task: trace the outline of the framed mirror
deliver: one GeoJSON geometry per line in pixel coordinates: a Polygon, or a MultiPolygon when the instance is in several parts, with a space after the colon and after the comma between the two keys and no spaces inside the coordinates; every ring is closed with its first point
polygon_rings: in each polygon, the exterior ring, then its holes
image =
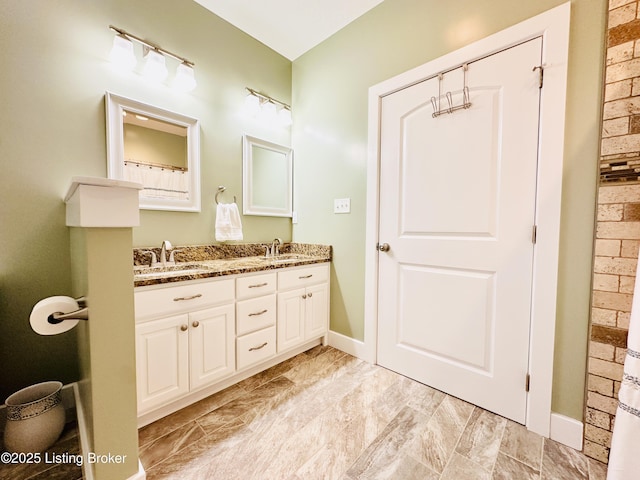
{"type": "Polygon", "coordinates": [[[143,188],[140,192],[140,209],[184,211],[200,212],[200,156],[199,123],[196,119],[107,92],[106,97],[108,178],[137,182],[142,184],[143,188]]]}
{"type": "Polygon", "coordinates": [[[248,215],[291,217],[293,208],[292,204],[293,188],[292,182],[293,176],[293,153],[291,148],[256,138],[245,134],[243,140],[243,214],[248,215]]]}

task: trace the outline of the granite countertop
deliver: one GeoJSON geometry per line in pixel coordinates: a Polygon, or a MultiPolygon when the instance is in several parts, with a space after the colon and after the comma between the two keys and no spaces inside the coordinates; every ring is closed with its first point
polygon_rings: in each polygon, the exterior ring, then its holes
{"type": "Polygon", "coordinates": [[[134,277],[134,287],[147,286],[230,275],[257,272],[318,263],[330,262],[332,257],[332,246],[307,244],[285,243],[280,249],[280,255],[273,257],[264,257],[266,244],[218,245],[174,247],[176,264],[163,266],[159,264],[152,267],[148,265],[150,254],[145,252],[153,251],[158,257],[160,248],[136,248],[133,253],[134,265],[133,269],[134,277]]]}

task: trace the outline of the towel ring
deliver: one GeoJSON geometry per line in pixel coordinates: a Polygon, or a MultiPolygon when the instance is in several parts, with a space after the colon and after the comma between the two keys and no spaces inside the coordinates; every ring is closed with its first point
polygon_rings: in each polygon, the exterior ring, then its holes
{"type": "MultiPolygon", "coordinates": [[[[225,191],[226,189],[227,188],[223,186],[219,186],[214,198],[216,204],[219,204],[219,195],[225,191]]],[[[235,194],[234,197],[234,203],[237,203],[235,194]]]]}

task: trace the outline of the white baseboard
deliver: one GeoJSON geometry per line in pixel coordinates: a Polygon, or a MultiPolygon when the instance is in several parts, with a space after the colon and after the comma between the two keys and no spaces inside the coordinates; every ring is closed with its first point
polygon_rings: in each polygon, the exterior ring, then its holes
{"type": "MultiPolygon", "coordinates": [[[[78,432],[81,452],[86,452],[91,451],[87,421],[84,409],[81,401],[78,382],[71,384],[73,393],[76,412],[78,432]]],[[[88,462],[83,462],[82,471],[83,469],[83,478],[87,480],[93,480],[94,476],[92,467],[86,463],[88,462]]]]}
{"type": "Polygon", "coordinates": [[[328,344],[333,347],[363,360],[367,360],[368,354],[364,342],[354,339],[333,331],[329,331],[328,338],[328,344]]]}
{"type": "Polygon", "coordinates": [[[583,444],[583,434],[584,426],[582,422],[566,416],[552,412],[550,420],[550,438],[553,440],[570,447],[581,452],[583,444]]]}
{"type": "Polygon", "coordinates": [[[128,480],[146,480],[146,473],[139,459],[138,464],[139,462],[139,469],[137,473],[130,477],[129,478],[128,480]]]}
{"type": "MultiPolygon", "coordinates": [[[[84,409],[80,397],[78,382],[73,383],[68,385],[73,393],[74,405],[77,418],[77,424],[80,443],[81,452],[88,452],[92,450],[90,443],[87,421],[84,409]]],[[[146,473],[139,459],[138,460],[138,471],[127,480],[146,480],[146,473]]],[[[87,462],[83,462],[83,478],[86,480],[92,480],[95,478],[93,470],[87,462]]]]}

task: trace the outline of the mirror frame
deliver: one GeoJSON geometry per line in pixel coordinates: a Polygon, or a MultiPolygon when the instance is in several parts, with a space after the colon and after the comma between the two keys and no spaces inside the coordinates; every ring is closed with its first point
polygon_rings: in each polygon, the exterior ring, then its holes
{"type": "Polygon", "coordinates": [[[286,217],[292,217],[293,209],[293,151],[291,148],[244,134],[243,137],[243,214],[248,215],[286,217]],[[282,208],[271,207],[255,205],[252,198],[253,184],[253,147],[258,147],[273,151],[284,155],[286,161],[287,191],[286,206],[282,208]]]}
{"type": "Polygon", "coordinates": [[[199,212],[201,208],[200,177],[200,127],[197,119],[108,92],[105,93],[105,105],[107,124],[107,140],[108,178],[113,179],[124,180],[124,127],[122,119],[124,110],[136,113],[187,128],[187,175],[189,175],[189,198],[185,199],[140,197],[140,209],[194,212],[199,212]]]}

